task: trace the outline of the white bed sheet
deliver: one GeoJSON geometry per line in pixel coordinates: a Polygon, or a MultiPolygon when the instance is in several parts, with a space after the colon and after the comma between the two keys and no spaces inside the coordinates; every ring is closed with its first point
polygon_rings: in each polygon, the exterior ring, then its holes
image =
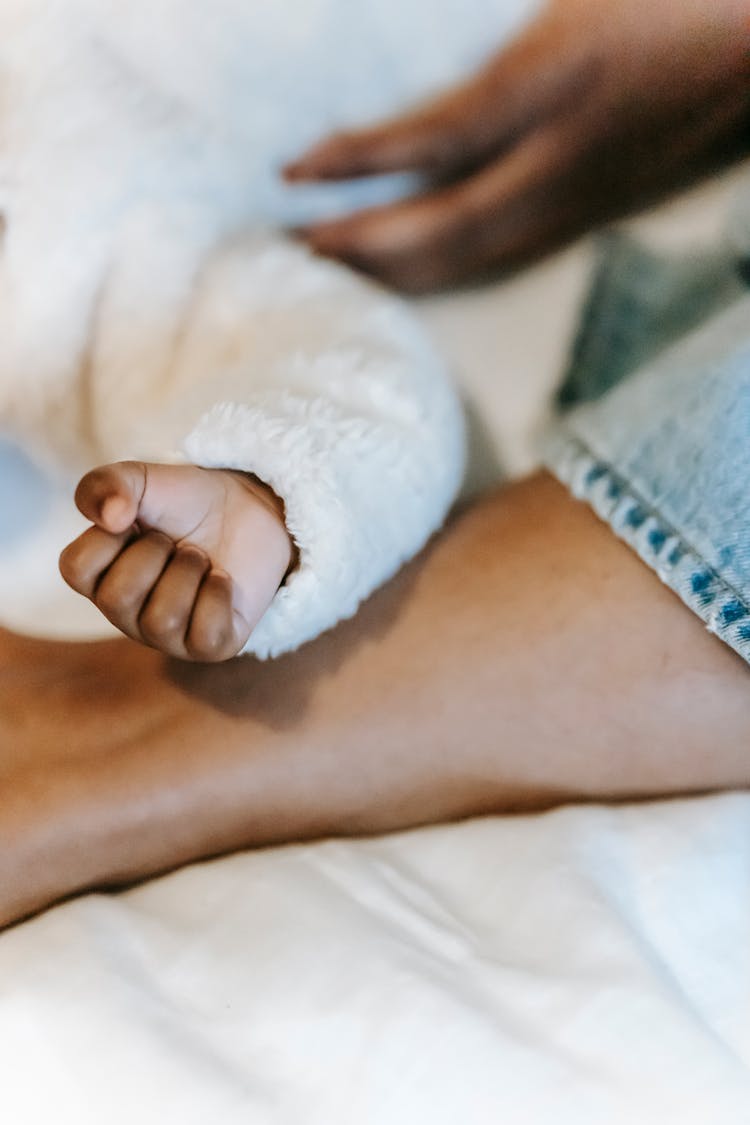
{"type": "MultiPolygon", "coordinates": [[[[750,1121],[750,794],[725,795],[616,808],[580,806],[536,816],[488,819],[369,841],[335,842],[246,853],[191,867],[120,895],[87,895],[0,935],[0,1115],[12,1125],[130,1123],[293,1125],[474,1125],[567,1123],[740,1125],[750,1121]]],[[[530,440],[564,352],[588,270],[588,250],[580,247],[507,286],[425,302],[423,307],[487,425],[500,461],[522,468],[530,460],[530,440]]],[[[77,526],[63,489],[41,481],[7,448],[0,453],[0,497],[4,529],[0,557],[0,615],[8,625],[67,636],[100,633],[100,622],[55,579],[55,552],[77,526]],[[35,497],[39,519],[30,525],[23,497],[35,497]]],[[[648,234],[665,241],[714,226],[724,194],[700,194],[643,225],[648,234]]]]}

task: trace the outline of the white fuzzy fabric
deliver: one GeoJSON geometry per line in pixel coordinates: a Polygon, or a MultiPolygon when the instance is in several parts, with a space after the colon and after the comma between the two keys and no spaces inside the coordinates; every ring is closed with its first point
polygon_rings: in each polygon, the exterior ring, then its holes
{"type": "MultiPolygon", "coordinates": [[[[394,57],[393,31],[376,8],[363,6],[355,23],[337,0],[292,0],[282,7],[221,1],[210,6],[166,0],[113,5],[84,0],[5,2],[0,4],[0,56],[4,97],[0,128],[0,204],[5,222],[0,274],[0,424],[73,471],[118,458],[169,459],[180,448],[196,463],[254,471],[282,496],[302,561],[251,639],[247,649],[261,656],[287,651],[353,612],[361,600],[420,548],[443,519],[460,483],[463,462],[461,417],[443,366],[403,307],[380,290],[276,237],[271,242],[244,233],[299,206],[300,195],[276,186],[274,162],[303,143],[317,55],[338,37],[341,51],[360,59],[360,71],[349,82],[344,120],[385,110],[376,63],[394,57]]],[[[422,62],[407,67],[402,27],[400,78],[389,83],[389,97],[410,96],[452,76],[461,60],[479,56],[476,35],[422,53],[422,62]]],[[[342,98],[329,94],[327,107],[316,106],[316,133],[334,119],[342,98]]],[[[458,28],[460,5],[442,0],[443,16],[458,28]]],[[[474,0],[478,13],[486,16],[498,1],[474,0]]]]}
{"type": "Polygon", "coordinates": [[[300,551],[300,563],[252,634],[246,650],[262,657],[291,649],[354,613],[360,601],[419,549],[441,522],[460,485],[463,465],[463,429],[460,408],[440,362],[403,306],[330,264],[314,260],[297,248],[279,245],[249,253],[242,245],[223,255],[206,278],[181,349],[180,375],[204,397],[203,371],[222,370],[223,377],[210,383],[229,397],[203,417],[184,443],[189,460],[205,466],[238,468],[255,473],[284,499],[287,525],[300,551]],[[240,354],[216,361],[214,340],[230,341],[232,352],[250,330],[253,345],[240,354]]]}

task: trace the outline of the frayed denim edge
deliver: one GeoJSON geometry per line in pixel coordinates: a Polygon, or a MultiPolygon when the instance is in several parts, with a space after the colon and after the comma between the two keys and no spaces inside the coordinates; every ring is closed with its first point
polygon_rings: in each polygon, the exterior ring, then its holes
{"type": "Polygon", "coordinates": [[[634,549],[639,556],[681,599],[704,622],[709,630],[736,651],[746,662],[750,663],[750,606],[745,598],[714,569],[700,555],[669,522],[602,458],[597,456],[576,436],[559,432],[546,440],[543,452],[543,463],[576,497],[588,503],[600,518],[609,524],[616,535],[634,549]]]}

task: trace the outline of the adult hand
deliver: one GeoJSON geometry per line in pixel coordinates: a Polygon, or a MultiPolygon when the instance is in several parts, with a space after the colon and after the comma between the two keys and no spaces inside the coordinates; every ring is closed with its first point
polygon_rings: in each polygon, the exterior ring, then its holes
{"type": "Polygon", "coordinates": [[[516,266],[606,220],[625,213],[733,159],[750,147],[750,0],[686,0],[662,5],[651,0],[552,0],[544,12],[519,39],[495,56],[475,77],[424,107],[373,128],[331,136],[284,169],[287,180],[329,180],[408,170],[424,173],[428,183],[424,195],[313,226],[305,234],[313,247],[402,288],[417,291],[440,287],[486,270],[516,266]]]}

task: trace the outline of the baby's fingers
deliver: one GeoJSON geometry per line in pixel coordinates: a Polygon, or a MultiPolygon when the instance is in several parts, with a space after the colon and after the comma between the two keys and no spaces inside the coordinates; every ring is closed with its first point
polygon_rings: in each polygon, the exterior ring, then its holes
{"type": "Polygon", "coordinates": [[[112,535],[96,527],[92,527],[67,546],[61,554],[59,562],[60,573],[66,582],[78,593],[93,600],[98,583],[102,575],[112,564],[135,533],[130,529],[118,535],[112,535]]]}
{"type": "Polygon", "coordinates": [[[113,534],[123,532],[135,522],[147,482],[147,468],[142,462],[126,461],[103,466],[93,469],[82,478],[76,490],[75,502],[82,514],[93,523],[113,534]]]}
{"type": "Polygon", "coordinates": [[[124,548],[101,578],[91,599],[107,619],[125,634],[136,640],[142,640],[139,624],[139,618],[149,597],[156,586],[175,550],[174,543],[165,535],[156,531],[149,531],[124,548]]]}
{"type": "Polygon", "coordinates": [[[201,585],[210,567],[210,561],[202,551],[192,545],[183,545],[177,549],[152,590],[138,620],[138,626],[142,640],[170,656],[182,659],[190,658],[186,642],[195,605],[201,585]]]}
{"type": "Polygon", "coordinates": [[[217,662],[229,659],[239,653],[244,646],[250,634],[250,626],[238,611],[233,608],[232,582],[229,576],[213,570],[206,577],[199,592],[195,605],[186,644],[190,657],[196,661],[217,662]]]}

